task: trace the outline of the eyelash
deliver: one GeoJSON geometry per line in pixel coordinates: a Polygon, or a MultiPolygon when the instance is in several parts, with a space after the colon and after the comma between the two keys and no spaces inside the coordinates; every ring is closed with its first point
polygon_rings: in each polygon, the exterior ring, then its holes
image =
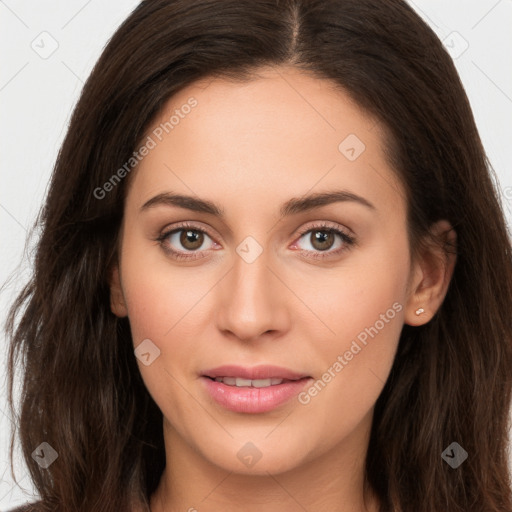
{"type": "MultiPolygon", "coordinates": [[[[343,242],[343,246],[333,251],[318,251],[300,250],[300,254],[307,253],[314,253],[309,256],[314,259],[324,259],[328,257],[335,256],[351,249],[357,243],[355,237],[325,222],[320,223],[307,227],[299,233],[298,238],[299,239],[309,232],[320,231],[339,235],[343,242]]],[[[203,258],[204,256],[194,256],[200,251],[188,251],[191,255],[172,249],[165,243],[168,237],[174,234],[187,229],[205,234],[212,239],[215,238],[206,230],[188,222],[184,222],[170,230],[164,232],[154,240],[160,244],[164,251],[176,260],[187,260],[191,261],[203,258]]]]}

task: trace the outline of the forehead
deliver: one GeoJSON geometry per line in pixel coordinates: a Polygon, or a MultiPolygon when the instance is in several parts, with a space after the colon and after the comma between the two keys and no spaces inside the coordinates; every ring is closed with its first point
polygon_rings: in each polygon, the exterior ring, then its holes
{"type": "Polygon", "coordinates": [[[152,195],[170,190],[196,194],[205,197],[220,191],[226,196],[239,197],[241,201],[257,198],[259,190],[270,201],[274,195],[288,191],[287,196],[304,194],[308,189],[350,186],[372,197],[383,196],[396,203],[392,195],[400,192],[396,177],[384,157],[384,129],[342,90],[333,83],[292,68],[262,68],[250,81],[241,82],[218,78],[201,80],[182,89],[167,102],[146,133],[156,144],[137,166],[132,186],[136,189],[139,204],[152,195]]]}
{"type": "Polygon", "coordinates": [[[313,148],[305,142],[309,139],[317,141],[320,137],[325,138],[323,146],[331,145],[337,152],[339,140],[344,134],[352,133],[368,139],[368,131],[374,131],[378,138],[381,131],[372,117],[355,103],[346,92],[330,80],[318,78],[309,73],[293,68],[285,67],[281,68],[262,68],[248,81],[235,81],[224,78],[202,79],[181,90],[169,100],[152,126],[168,123],[174,113],[179,114],[181,110],[189,110],[185,107],[192,97],[198,102],[189,114],[181,115],[179,121],[172,129],[173,135],[182,136],[181,141],[191,134],[198,144],[206,140],[237,135],[231,142],[238,148],[245,143],[264,142],[268,149],[282,147],[283,138],[296,143],[298,137],[302,143],[301,147],[295,147],[295,153],[313,148]],[[182,129],[186,125],[193,125],[193,133],[182,129]]]}

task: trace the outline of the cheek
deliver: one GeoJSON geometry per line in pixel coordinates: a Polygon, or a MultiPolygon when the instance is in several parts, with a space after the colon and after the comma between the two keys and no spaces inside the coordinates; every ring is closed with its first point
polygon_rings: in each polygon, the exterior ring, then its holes
{"type": "MultiPolygon", "coordinates": [[[[328,354],[332,357],[332,348],[341,351],[350,349],[350,341],[361,334],[360,339],[364,342],[366,329],[377,323],[378,333],[387,333],[393,325],[399,324],[394,333],[400,332],[410,265],[407,241],[402,231],[394,237],[382,235],[361,249],[356,248],[335,268],[322,269],[314,268],[309,271],[309,276],[301,276],[296,289],[300,289],[307,304],[320,321],[314,321],[317,338],[324,338],[328,354]]],[[[290,271],[288,278],[289,282],[295,279],[290,271]]]]}
{"type": "Polygon", "coordinates": [[[323,342],[313,348],[324,364],[316,380],[299,399],[308,413],[315,417],[314,428],[330,431],[333,437],[352,431],[370,413],[384,386],[392,366],[403,324],[406,297],[405,292],[409,267],[409,258],[406,240],[397,237],[392,244],[385,243],[377,244],[350,262],[337,279],[323,283],[323,294],[315,303],[319,311],[323,311],[322,319],[332,332],[323,338],[323,342]]]}
{"type": "Polygon", "coordinates": [[[188,402],[177,398],[183,395],[182,385],[191,378],[196,378],[194,371],[194,362],[197,358],[201,340],[199,324],[203,325],[208,320],[208,294],[219,279],[218,275],[200,266],[179,268],[171,263],[161,251],[126,237],[122,266],[122,279],[134,348],[148,344],[147,339],[151,342],[150,347],[158,357],[151,356],[151,364],[145,365],[140,358],[137,361],[142,377],[149,392],[160,407],[169,410],[176,414],[183,414],[188,402]]]}
{"type": "Polygon", "coordinates": [[[125,249],[123,253],[123,289],[127,305],[132,333],[135,345],[145,338],[153,339],[157,343],[172,338],[175,331],[185,325],[188,320],[187,316],[201,297],[213,286],[213,275],[200,267],[179,267],[172,263],[161,248],[155,246],[154,242],[149,243],[140,236],[128,236],[125,240],[125,249]]]}
{"type": "Polygon", "coordinates": [[[190,280],[185,280],[178,272],[170,272],[168,265],[166,272],[158,266],[145,266],[143,258],[134,259],[130,262],[127,258],[125,271],[132,276],[125,279],[124,285],[131,331],[135,349],[147,345],[150,339],[150,350],[155,351],[156,357],[151,356],[150,364],[146,365],[140,357],[136,360],[146,388],[166,417],[177,418],[188,417],[194,404],[188,399],[184,390],[190,377],[190,363],[197,355],[198,346],[194,341],[198,336],[193,332],[195,305],[199,297],[205,293],[190,286],[190,280]]]}

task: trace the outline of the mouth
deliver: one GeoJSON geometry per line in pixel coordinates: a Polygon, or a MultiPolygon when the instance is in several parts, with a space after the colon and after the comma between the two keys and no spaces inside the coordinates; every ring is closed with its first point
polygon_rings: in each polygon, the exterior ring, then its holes
{"type": "Polygon", "coordinates": [[[303,374],[284,368],[267,365],[250,368],[245,368],[240,366],[230,365],[206,371],[200,376],[206,392],[217,404],[230,411],[241,413],[262,413],[271,411],[288,402],[302,390],[309,383],[314,379],[310,375],[303,374]]]}

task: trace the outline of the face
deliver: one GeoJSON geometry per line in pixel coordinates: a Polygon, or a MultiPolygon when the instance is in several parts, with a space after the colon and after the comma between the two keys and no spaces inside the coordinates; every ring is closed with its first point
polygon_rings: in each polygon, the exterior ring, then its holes
{"type": "Polygon", "coordinates": [[[113,312],[129,318],[138,364],[147,388],[164,415],[166,441],[177,447],[186,446],[201,459],[230,471],[264,474],[291,470],[327,454],[355,449],[369,431],[374,405],[390,372],[403,324],[411,310],[409,288],[415,275],[408,246],[404,192],[384,156],[384,136],[380,126],[331,83],[289,68],[264,69],[255,80],[242,84],[219,79],[195,83],[171,98],[143,140],[148,149],[130,178],[122,226],[119,263],[111,282],[113,312]]]}

